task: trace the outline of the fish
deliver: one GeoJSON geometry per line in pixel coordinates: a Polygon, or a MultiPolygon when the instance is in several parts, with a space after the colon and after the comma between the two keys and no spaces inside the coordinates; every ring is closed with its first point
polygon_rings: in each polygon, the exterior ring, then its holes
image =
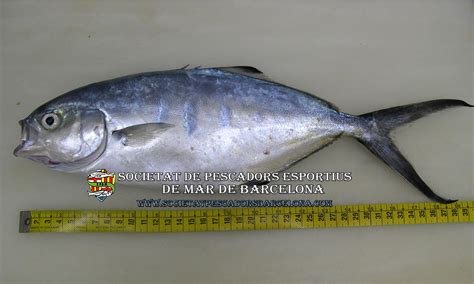
{"type": "MultiPolygon", "coordinates": [[[[397,147],[391,137],[391,132],[397,128],[434,112],[453,107],[474,107],[465,101],[453,99],[439,99],[384,109],[360,115],[354,115],[340,111],[334,104],[311,94],[271,80],[257,68],[248,66],[184,68],[135,74],[90,84],[70,91],[40,106],[21,122],[21,143],[14,151],[14,156],[23,157],[41,163],[52,169],[64,172],[86,174],[101,169],[107,169],[111,172],[160,172],[203,173],[207,172],[278,173],[327,146],[343,136],[353,137],[392,169],[403,177],[428,198],[439,203],[449,203],[457,201],[440,197],[422,179],[397,147]]],[[[269,181],[245,180],[246,184],[263,184],[269,181]]]]}

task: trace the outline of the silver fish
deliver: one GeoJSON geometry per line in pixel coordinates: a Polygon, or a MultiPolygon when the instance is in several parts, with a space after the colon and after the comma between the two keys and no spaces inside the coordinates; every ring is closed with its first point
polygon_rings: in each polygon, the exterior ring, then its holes
{"type": "Polygon", "coordinates": [[[460,100],[436,100],[386,109],[358,116],[341,112],[333,104],[307,93],[275,82],[267,78],[257,68],[241,66],[237,67],[181,69],[137,74],[91,84],[66,93],[42,105],[20,122],[22,129],[22,143],[14,150],[14,155],[24,157],[42,163],[55,170],[85,174],[102,168],[115,172],[279,172],[331,143],[343,135],[355,138],[389,166],[403,176],[430,199],[444,203],[455,201],[440,197],[429,188],[399,151],[389,136],[393,129],[429,114],[446,108],[472,105],[460,100]]]}

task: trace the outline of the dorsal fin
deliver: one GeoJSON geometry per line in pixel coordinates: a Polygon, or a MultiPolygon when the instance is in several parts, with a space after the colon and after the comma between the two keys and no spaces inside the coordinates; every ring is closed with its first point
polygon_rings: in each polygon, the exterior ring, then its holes
{"type": "Polygon", "coordinates": [[[249,77],[267,81],[271,81],[265,74],[256,68],[255,67],[247,66],[230,66],[228,67],[222,67],[214,68],[225,72],[227,72],[234,73],[249,77]]]}

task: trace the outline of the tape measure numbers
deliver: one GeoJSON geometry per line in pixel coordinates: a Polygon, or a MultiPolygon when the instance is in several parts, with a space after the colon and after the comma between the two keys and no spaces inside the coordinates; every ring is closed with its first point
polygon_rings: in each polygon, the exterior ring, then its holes
{"type": "Polygon", "coordinates": [[[22,211],[20,215],[20,233],[41,232],[144,232],[152,233],[218,231],[254,230],[349,227],[418,224],[459,223],[474,222],[474,201],[459,201],[451,204],[426,203],[377,204],[357,205],[338,205],[331,207],[269,207],[217,209],[159,210],[42,210],[22,211]]]}

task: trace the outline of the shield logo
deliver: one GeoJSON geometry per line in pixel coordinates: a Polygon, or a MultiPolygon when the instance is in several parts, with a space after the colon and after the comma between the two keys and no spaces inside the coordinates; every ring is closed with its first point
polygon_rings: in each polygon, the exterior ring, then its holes
{"type": "Polygon", "coordinates": [[[108,173],[108,170],[102,169],[88,175],[87,181],[89,186],[90,191],[88,191],[89,196],[95,196],[98,201],[102,202],[114,193],[115,189],[115,179],[116,177],[114,173],[108,173]]]}

